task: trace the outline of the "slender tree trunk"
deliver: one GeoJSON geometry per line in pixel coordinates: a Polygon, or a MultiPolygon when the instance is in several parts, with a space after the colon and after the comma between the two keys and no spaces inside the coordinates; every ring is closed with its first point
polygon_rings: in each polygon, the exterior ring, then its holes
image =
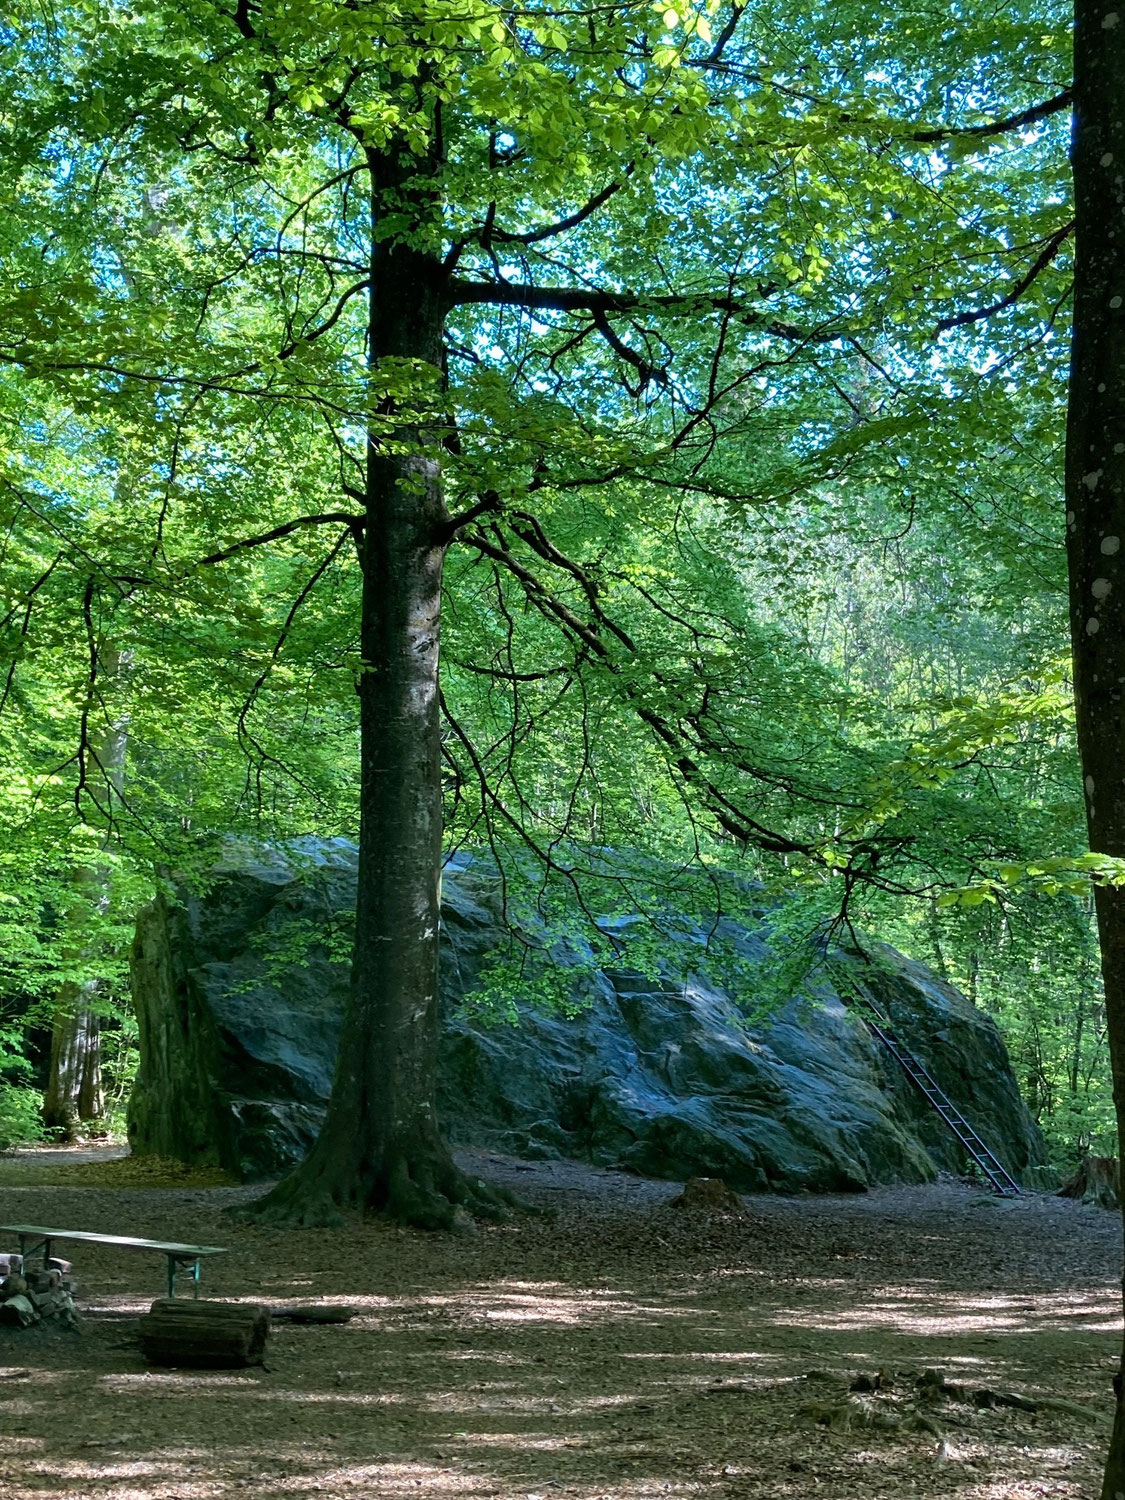
{"type": "Polygon", "coordinates": [[[73,1140],[80,1134],[83,1122],[99,1122],[105,1113],[101,1066],[100,1018],[92,1006],[97,987],[91,983],[78,984],[69,982],[63,985],[57,998],[53,1023],[49,1078],[42,1111],[44,1124],[64,1140],[73,1140]]]}
{"type": "Polygon", "coordinates": [[[935,898],[931,898],[928,908],[928,925],[936,972],[943,979],[948,979],[949,975],[941,943],[940,922],[935,898]]]}
{"type": "MultiPolygon", "coordinates": [[[[106,1112],[101,1062],[100,1017],[96,1009],[97,979],[81,983],[67,982],[60,988],[54,1011],[48,1084],[43,1103],[43,1124],[68,1140],[75,1138],[82,1123],[100,1121],[106,1112]]],[[[104,778],[103,800],[111,817],[119,804],[124,786],[129,723],[128,715],[121,712],[89,746],[95,775],[104,778]]],[[[94,869],[78,869],[73,873],[77,895],[74,909],[67,916],[68,924],[79,930],[91,912],[106,913],[111,899],[109,867],[103,863],[94,869]]],[[[110,642],[99,650],[98,676],[100,695],[110,703],[131,671],[133,652],[110,642]]],[[[154,239],[166,230],[159,213],[166,193],[152,188],[145,195],[142,219],[145,234],[154,239]]],[[[114,498],[120,500],[128,489],[127,470],[119,472],[114,498]]],[[[128,262],[119,266],[127,289],[134,290],[134,275],[128,262]]],[[[71,960],[84,956],[80,930],[79,947],[66,954],[71,960]]]]}
{"type": "MultiPolygon", "coordinates": [[[[101,1062],[100,1017],[97,1010],[97,979],[80,982],[68,981],[61,986],[54,1009],[49,1077],[42,1110],[44,1124],[66,1140],[75,1139],[83,1122],[98,1122],[104,1117],[105,1105],[101,1062]]],[[[111,896],[109,868],[104,863],[93,867],[79,867],[73,873],[74,901],[65,919],[75,935],[64,952],[67,959],[74,962],[88,956],[89,921],[108,912],[111,896]]],[[[129,720],[126,712],[119,712],[91,742],[91,759],[104,783],[103,800],[111,815],[124,787],[129,720]]],[[[99,681],[106,700],[111,703],[131,667],[131,653],[111,646],[102,648],[99,681]]]]}
{"type": "Polygon", "coordinates": [[[1077,1099],[1085,1018],[1085,993],[1080,991],[1078,997],[1075,1014],[1074,1037],[1072,1047],[1072,1056],[1068,1074],[1068,1079],[1071,1095],[1077,1099]]]}
{"type": "MultiPolygon", "coordinates": [[[[1125,231],[1125,11],[1114,9],[1114,0],[1076,0],[1074,137],[1072,153],[1076,203],[1075,307],[1066,460],[1067,537],[1077,722],[1091,849],[1125,858],[1125,231]]],[[[1125,1140],[1125,887],[1101,886],[1095,896],[1119,1137],[1125,1140]]],[[[1114,1428],[1103,1484],[1103,1500],[1125,1500],[1125,1410],[1119,1373],[1114,1428]]]]}
{"type": "MultiPolygon", "coordinates": [[[[436,1111],[439,907],[442,836],[439,688],[440,610],[446,515],[439,462],[440,432],[403,412],[389,439],[384,425],[368,437],[361,627],[361,805],[358,894],[351,986],[330,1102],[323,1129],[307,1160],[255,1207],[254,1216],[274,1222],[329,1225],[357,1211],[377,1210],[427,1228],[451,1227],[471,1212],[498,1215],[504,1196],[460,1173],[440,1135],[436,1111]]],[[[373,389],[408,370],[413,402],[439,411],[442,332],[446,313],[446,275],[438,257],[402,245],[380,246],[374,232],[382,194],[410,192],[384,160],[375,159],[370,308],[368,338],[373,389]],[[434,382],[421,403],[417,391],[420,365],[434,382]]],[[[380,410],[387,417],[401,404],[388,397],[380,410]]]]}

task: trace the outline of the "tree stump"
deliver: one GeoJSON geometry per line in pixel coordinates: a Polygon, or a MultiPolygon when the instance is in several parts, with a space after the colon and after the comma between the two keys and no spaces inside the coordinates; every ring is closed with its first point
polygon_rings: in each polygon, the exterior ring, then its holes
{"type": "Polygon", "coordinates": [[[157,1299],[151,1306],[150,1312],[140,1320],[139,1334],[142,1353],[150,1363],[174,1367],[215,1368],[238,1368],[262,1363],[270,1326],[270,1309],[259,1305],[202,1300],[157,1299]]]}
{"type": "Polygon", "coordinates": [[[1059,1191],[1058,1195],[1078,1199],[1085,1203],[1113,1210],[1120,1208],[1120,1169],[1118,1159],[1114,1157],[1086,1156],[1082,1160],[1075,1174],[1059,1191]]]}
{"type": "Polygon", "coordinates": [[[721,1178],[691,1177],[685,1183],[682,1193],[671,1201],[672,1207],[702,1211],[713,1214],[727,1214],[742,1215],[743,1206],[737,1194],[732,1191],[721,1178]]]}

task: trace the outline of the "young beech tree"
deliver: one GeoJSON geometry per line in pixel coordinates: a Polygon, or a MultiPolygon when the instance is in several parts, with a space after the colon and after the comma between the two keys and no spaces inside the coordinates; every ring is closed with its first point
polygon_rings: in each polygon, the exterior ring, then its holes
{"type": "MultiPolygon", "coordinates": [[[[83,51],[78,89],[45,90],[41,113],[101,148],[83,208],[109,247],[91,258],[100,300],[95,339],[73,359],[30,340],[5,356],[84,401],[122,401],[131,385],[155,386],[185,433],[193,422],[268,424],[278,409],[310,415],[323,432],[320,464],[291,506],[283,485],[257,511],[240,499],[235,465],[165,491],[149,561],[128,571],[128,587],[166,609],[185,573],[166,563],[180,510],[215,530],[204,564],[212,574],[263,546],[328,530],[332,545],[292,608],[353,543],[359,566],[360,871],[352,989],[328,1115],[312,1154],[257,1210],[280,1221],[325,1222],[370,1206],[426,1224],[449,1223],[458,1206],[495,1212],[496,1195],[458,1172],[439,1134],[434,1102],[443,754],[439,659],[443,569],[451,548],[472,557],[534,616],[555,626],[579,667],[608,681],[674,779],[729,837],[778,853],[820,859],[844,880],[878,879],[911,840],[872,836],[902,802],[887,782],[836,818],[837,793],[803,786],[800,765],[770,772],[750,755],[691,650],[679,682],[645,674],[636,639],[611,611],[597,563],[559,547],[552,521],[579,493],[599,522],[644,528],[646,489],[739,505],[748,491],[728,482],[723,443],[748,436],[788,380],[824,389],[824,412],[805,421],[798,446],[821,449],[820,476],[839,477],[863,452],[894,443],[922,417],[881,417],[848,394],[858,366],[891,397],[902,387],[878,341],[928,308],[918,345],[980,316],[981,274],[998,286],[1001,309],[1040,286],[1071,232],[1041,188],[1041,126],[1069,102],[1054,88],[1028,99],[1026,79],[1042,74],[1041,22],[940,27],[921,9],[916,29],[845,6],[828,18],[796,6],[780,21],[725,3],[495,6],[478,0],[299,0],[291,4],[147,3],[109,8],[83,51]],[[108,266],[121,221],[103,206],[112,181],[140,197],[153,180],[181,206],[183,261],[122,292],[108,266]],[[979,147],[997,138],[1013,146],[1004,182],[934,164],[948,143],[979,147]],[[819,805],[825,835],[761,813],[763,785],[788,804],[819,805]],[[990,226],[1018,209],[1027,225],[1015,251],[990,226]]],[[[480,758],[452,726],[452,753],[478,769],[480,758]]],[[[60,44],[75,49],[89,13],[78,11],[60,44]]],[[[693,636],[680,611],[660,625],[693,636]]]]}
{"type": "MultiPolygon", "coordinates": [[[[1091,851],[1119,859],[1125,858],[1125,580],[1121,575],[1125,551],[1125,242],[1121,230],[1125,199],[1125,16],[1110,0],[1079,0],[1076,6],[1073,160],[1076,218],[1075,302],[1066,462],[1067,537],[1078,740],[1084,780],[1091,851]]],[[[1125,1140],[1125,886],[1104,883],[1095,894],[1119,1140],[1125,1140]]],[[[1118,1377],[1115,1421],[1102,1492],[1106,1500],[1125,1494],[1125,1359],[1118,1377]]]]}

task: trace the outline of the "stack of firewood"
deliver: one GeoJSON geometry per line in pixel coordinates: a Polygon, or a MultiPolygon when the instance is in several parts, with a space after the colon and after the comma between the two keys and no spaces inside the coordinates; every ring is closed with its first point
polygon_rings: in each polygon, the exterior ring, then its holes
{"type": "Polygon", "coordinates": [[[78,1285],[70,1275],[70,1263],[60,1259],[51,1259],[42,1267],[25,1266],[23,1259],[19,1254],[0,1254],[0,1324],[23,1329],[50,1319],[59,1327],[77,1328],[78,1319],[73,1298],[78,1285]]]}

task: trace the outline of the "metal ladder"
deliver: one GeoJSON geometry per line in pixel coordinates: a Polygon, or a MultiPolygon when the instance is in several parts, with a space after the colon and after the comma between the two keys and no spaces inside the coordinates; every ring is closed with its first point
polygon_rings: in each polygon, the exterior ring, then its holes
{"type": "Polygon", "coordinates": [[[1021,1196],[1019,1186],[946,1095],[921,1062],[911,1053],[890,1028],[887,1019],[868,996],[848,985],[839,989],[841,999],[858,1013],[866,1026],[892,1055],[957,1139],[996,1194],[1006,1197],[1021,1196]]]}

